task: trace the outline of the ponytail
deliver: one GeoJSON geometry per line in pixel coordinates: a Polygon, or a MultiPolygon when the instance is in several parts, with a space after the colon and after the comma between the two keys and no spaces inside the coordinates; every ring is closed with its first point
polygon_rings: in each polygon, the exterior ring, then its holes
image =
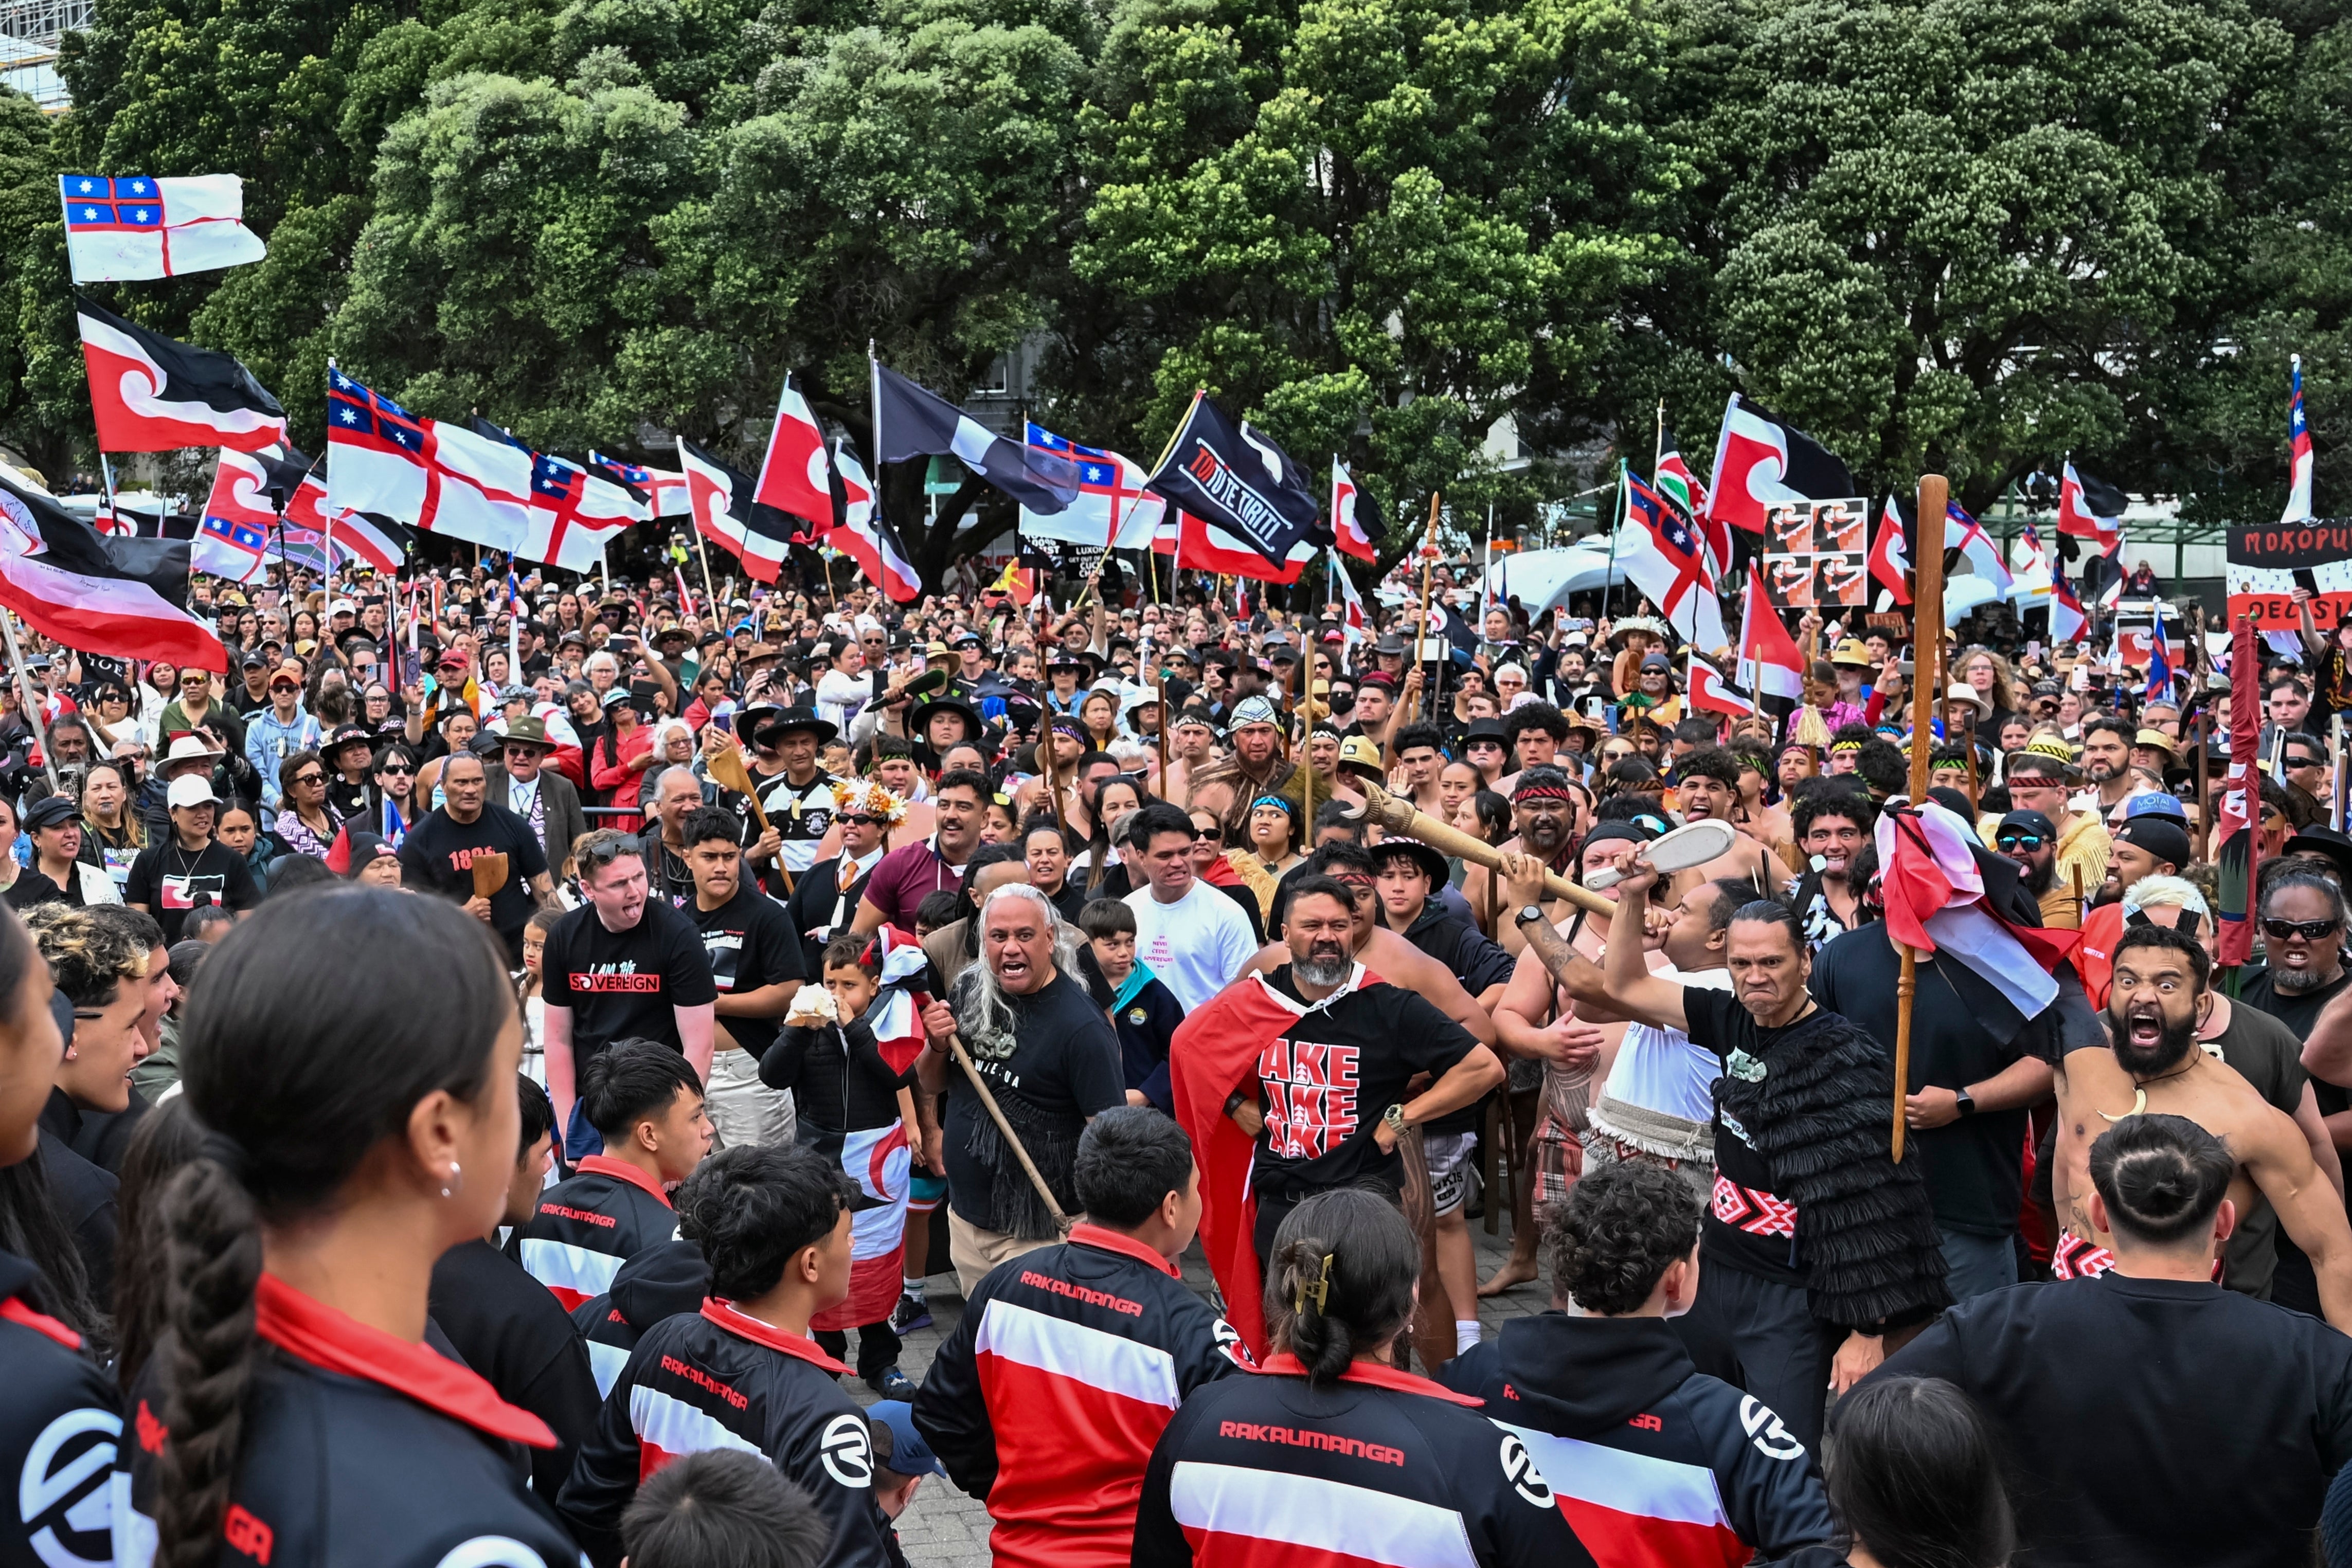
{"type": "Polygon", "coordinates": [[[154,1230],[163,1249],[163,1320],[152,1354],[167,1433],[158,1466],[158,1568],[201,1568],[215,1561],[244,1439],[243,1422],[256,1361],[255,1293],[262,1270],[262,1224],[288,1225],[331,1209],[365,1160],[387,1139],[404,1138],[416,1103],[438,1091],[478,1105],[486,1092],[511,1093],[510,1080],[491,1071],[497,1040],[517,1011],[502,953],[480,925],[446,901],[346,884],[291,901],[271,901],[232,931],[205,962],[205,984],[193,994],[181,1037],[183,1103],[201,1130],[195,1155],[163,1185],[154,1230]],[[337,1007],[319,1007],[320,977],[333,977],[337,1007]]]}
{"type": "Polygon", "coordinates": [[[1311,1384],[1319,1386],[1338,1381],[1352,1362],[1393,1342],[1410,1325],[1422,1252],[1412,1228],[1393,1205],[1375,1193],[1344,1187],[1316,1195],[1298,1205],[1284,1220],[1275,1239],[1265,1306],[1274,1340],[1300,1361],[1311,1384]]]}
{"type": "Polygon", "coordinates": [[[261,1270],[262,1249],[257,1213],[252,1197],[221,1157],[215,1136],[198,1157],[175,1174],[163,1192],[161,1217],[165,1247],[166,1331],[155,1353],[161,1370],[166,1438],[158,1464],[157,1568],[201,1568],[217,1559],[221,1531],[234,1480],[256,1348],[254,1295],[261,1270]]]}

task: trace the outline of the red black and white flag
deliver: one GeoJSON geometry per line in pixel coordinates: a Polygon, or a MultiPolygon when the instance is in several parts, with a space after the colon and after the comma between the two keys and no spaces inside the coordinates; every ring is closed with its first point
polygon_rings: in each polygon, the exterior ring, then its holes
{"type": "Polygon", "coordinates": [[[100,451],[117,452],[166,451],[199,445],[255,451],[288,441],[288,423],[280,404],[239,361],[228,354],[175,342],[78,298],[78,317],[100,451]]]}
{"type": "Polygon", "coordinates": [[[1359,491],[1350,473],[1335,455],[1332,463],[1330,519],[1337,549],[1368,561],[1377,559],[1379,533],[1383,531],[1377,509],[1371,514],[1369,528],[1359,515],[1359,491]]]}
{"type": "Polygon", "coordinates": [[[787,373],[754,495],[760,503],[821,527],[833,516],[832,479],[825,439],[814,415],[793,377],[787,373]]]}
{"type": "Polygon", "coordinates": [[[47,494],[0,469],[0,600],[37,631],[65,646],[99,651],[120,659],[163,660],[178,666],[225,672],[229,667],[219,638],[186,610],[191,544],[184,538],[103,538],[47,494]]]}
{"type": "Polygon", "coordinates": [[[1874,538],[1868,559],[1868,572],[1886,591],[1895,605],[1912,604],[1907,526],[1897,497],[1890,494],[1879,528],[1874,538]]]}
{"type": "Polygon", "coordinates": [[[2058,520],[2059,533],[2096,540],[2105,549],[2119,537],[2127,501],[2124,494],[2113,486],[2080,471],[2070,460],[2063,465],[2058,520]]]}
{"type": "Polygon", "coordinates": [[[833,512],[834,525],[824,537],[825,542],[856,560],[865,573],[894,602],[909,602],[921,596],[920,574],[907,559],[902,544],[884,516],[870,481],[845,444],[835,453],[837,466],[833,512]]]}
{"type": "Polygon", "coordinates": [[[1836,499],[1855,496],[1854,481],[1844,464],[1811,437],[1734,392],[1727,402],[1705,506],[1707,517],[1755,533],[1764,532],[1766,516],[1774,506],[1808,499],[1836,499]]]}
{"type": "Polygon", "coordinates": [[[771,584],[778,580],[794,529],[792,520],[782,512],[757,500],[753,478],[680,436],[678,445],[694,525],[702,537],[738,555],[753,580],[771,584]]]}
{"type": "Polygon", "coordinates": [[[1694,709],[1740,717],[1753,716],[1757,710],[1754,700],[1732,685],[1712,662],[1701,657],[1695,649],[1690,651],[1687,675],[1687,695],[1690,706],[1694,709]]]}

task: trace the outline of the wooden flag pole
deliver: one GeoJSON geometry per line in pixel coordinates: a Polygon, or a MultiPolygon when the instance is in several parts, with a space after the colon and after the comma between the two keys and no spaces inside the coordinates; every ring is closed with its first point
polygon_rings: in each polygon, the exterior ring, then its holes
{"type": "MultiPolygon", "coordinates": [[[[1914,807],[1925,798],[1928,780],[1937,666],[1943,634],[1943,549],[1948,482],[1943,475],[1925,475],[1918,481],[1916,523],[1913,712],[1909,791],[1914,807]]],[[[1912,1029],[1916,985],[1917,952],[1906,945],[1902,949],[1897,994],[1898,1009],[1894,1076],[1891,1155],[1898,1165],[1904,1157],[1912,1029]]]]}
{"type": "MultiPolygon", "coordinates": [[[[1440,515],[1442,494],[1433,490],[1423,547],[1424,562],[1418,618],[1414,629],[1412,660],[1414,668],[1421,669],[1423,644],[1428,634],[1429,608],[1436,555],[1434,540],[1440,515]]],[[[1432,698],[1431,684],[1424,673],[1422,697],[1425,702],[1432,698]]],[[[1416,720],[1423,716],[1417,702],[1413,716],[1416,720]]],[[[1395,727],[1392,724],[1389,730],[1392,737],[1395,727]]]]}

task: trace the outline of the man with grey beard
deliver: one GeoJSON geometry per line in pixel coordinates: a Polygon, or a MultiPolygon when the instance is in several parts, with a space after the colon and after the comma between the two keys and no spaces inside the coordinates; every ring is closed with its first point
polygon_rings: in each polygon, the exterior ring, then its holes
{"type": "Polygon", "coordinates": [[[1355,901],[1345,884],[1318,874],[1297,884],[1289,904],[1285,933],[1292,959],[1266,975],[1244,977],[1236,987],[1263,987],[1292,1019],[1256,1049],[1256,1092],[1244,1089],[1229,1102],[1226,1113],[1256,1141],[1250,1184],[1257,1206],[1254,1243],[1262,1267],[1283,1217],[1316,1192],[1344,1186],[1373,1187],[1400,1197],[1405,1174],[1397,1142],[1406,1130],[1473,1104],[1503,1080],[1503,1067],[1489,1048],[1416,991],[1381,981],[1355,957],[1355,901]],[[1424,1071],[1433,1081],[1419,1095],[1407,1098],[1407,1083],[1424,1071]]]}

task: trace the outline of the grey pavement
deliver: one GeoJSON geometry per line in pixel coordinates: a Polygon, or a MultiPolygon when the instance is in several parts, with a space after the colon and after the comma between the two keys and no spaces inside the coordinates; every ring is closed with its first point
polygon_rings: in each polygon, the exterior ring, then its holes
{"type": "MultiPolygon", "coordinates": [[[[934,1476],[923,1481],[915,1499],[898,1523],[901,1543],[912,1568],[992,1568],[987,1542],[990,1524],[983,1504],[962,1494],[943,1479],[934,1476]]],[[[949,1273],[930,1277],[926,1285],[935,1324],[907,1335],[900,1364],[907,1375],[919,1382],[928,1371],[935,1349],[961,1319],[961,1299],[955,1275],[949,1273]]],[[[1480,1303],[1479,1317],[1488,1338],[1508,1319],[1539,1311],[1547,1304],[1547,1291],[1539,1282],[1525,1284],[1480,1303]]],[[[1482,1279],[1498,1265],[1509,1248],[1510,1221],[1507,1212],[1498,1218],[1498,1234],[1488,1236],[1480,1218],[1469,1221],[1482,1279]]],[[[1207,1295],[1208,1274],[1196,1246],[1185,1258],[1187,1281],[1207,1295]]],[[[864,1405],[877,1397],[859,1381],[847,1379],[848,1390],[864,1405]]]]}

